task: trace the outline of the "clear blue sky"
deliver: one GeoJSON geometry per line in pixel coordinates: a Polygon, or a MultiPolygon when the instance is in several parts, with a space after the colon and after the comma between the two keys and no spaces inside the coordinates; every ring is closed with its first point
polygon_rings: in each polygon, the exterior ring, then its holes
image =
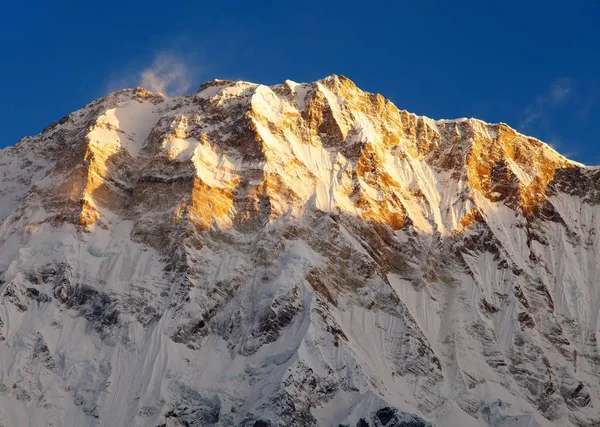
{"type": "Polygon", "coordinates": [[[2,49],[0,77],[4,84],[0,108],[0,147],[13,144],[22,136],[36,134],[49,123],[114,89],[172,77],[167,89],[172,93],[195,90],[203,81],[219,78],[242,79],[271,85],[285,80],[312,81],[333,73],[347,75],[361,88],[388,96],[399,108],[436,118],[475,117],[492,122],[501,121],[550,143],[564,154],[589,164],[600,164],[600,139],[598,130],[600,107],[600,0],[546,1],[529,0],[481,1],[312,1],[294,2],[272,1],[106,1],[96,2],[34,0],[4,4],[0,13],[0,37],[2,49]]]}

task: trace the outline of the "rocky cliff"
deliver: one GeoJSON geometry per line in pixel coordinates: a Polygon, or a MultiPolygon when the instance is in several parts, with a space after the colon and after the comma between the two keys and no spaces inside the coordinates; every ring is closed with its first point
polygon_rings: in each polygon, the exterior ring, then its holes
{"type": "Polygon", "coordinates": [[[571,161],[538,140],[520,134],[506,125],[466,119],[436,121],[400,110],[382,96],[363,92],[346,78],[334,75],[307,85],[289,81],[273,86],[218,80],[206,83],[190,96],[167,98],[140,88],[112,93],[0,152],[0,423],[5,426],[311,426],[600,426],[600,356],[598,342],[600,302],[600,171],[571,161]]]}

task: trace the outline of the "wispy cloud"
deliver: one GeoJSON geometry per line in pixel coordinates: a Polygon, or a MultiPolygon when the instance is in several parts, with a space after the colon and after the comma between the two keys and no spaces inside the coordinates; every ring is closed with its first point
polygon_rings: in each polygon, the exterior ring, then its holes
{"type": "Polygon", "coordinates": [[[596,103],[600,97],[600,80],[593,80],[590,84],[588,89],[583,96],[581,102],[581,106],[576,112],[577,116],[582,120],[588,120],[593,109],[596,103]]]}
{"type": "Polygon", "coordinates": [[[192,66],[176,54],[168,52],[162,52],[155,55],[152,62],[149,66],[131,69],[123,74],[112,79],[108,89],[112,91],[127,87],[140,86],[154,92],[159,92],[166,96],[177,96],[185,94],[189,91],[195,81],[199,71],[196,66],[192,66]]]}
{"type": "Polygon", "coordinates": [[[573,84],[572,80],[567,78],[563,78],[555,81],[551,84],[550,89],[550,101],[552,105],[559,105],[563,103],[571,94],[573,90],[573,84]]]}
{"type": "Polygon", "coordinates": [[[193,80],[192,73],[184,62],[171,54],[162,53],[156,56],[151,66],[145,69],[140,73],[138,85],[155,92],[159,92],[165,95],[173,95],[175,96],[185,94],[190,88],[193,80]]]}
{"type": "Polygon", "coordinates": [[[539,120],[544,119],[548,111],[564,104],[569,98],[573,91],[573,81],[569,78],[562,78],[554,81],[545,93],[537,97],[535,103],[529,105],[524,109],[522,122],[520,124],[520,128],[524,130],[531,126],[535,122],[539,120]]]}

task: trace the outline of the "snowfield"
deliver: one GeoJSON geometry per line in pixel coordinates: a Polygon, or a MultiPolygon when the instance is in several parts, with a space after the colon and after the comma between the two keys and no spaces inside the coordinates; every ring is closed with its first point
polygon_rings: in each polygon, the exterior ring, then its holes
{"type": "Polygon", "coordinates": [[[195,94],[172,99],[140,88],[115,92],[88,105],[0,153],[0,426],[336,426],[477,427],[600,426],[600,358],[598,339],[600,304],[600,170],[567,160],[544,143],[518,133],[504,124],[489,124],[473,119],[433,120],[401,111],[381,96],[363,92],[346,78],[334,75],[313,83],[286,82],[274,86],[219,80],[203,84],[195,94]]]}

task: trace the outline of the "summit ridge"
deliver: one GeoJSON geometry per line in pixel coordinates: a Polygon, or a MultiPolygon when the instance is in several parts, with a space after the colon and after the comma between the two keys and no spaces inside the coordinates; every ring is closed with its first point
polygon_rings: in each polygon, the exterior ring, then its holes
{"type": "Polygon", "coordinates": [[[597,274],[600,269],[600,171],[569,160],[539,140],[521,134],[503,123],[490,124],[475,119],[433,120],[400,110],[383,96],[364,92],[345,76],[332,75],[312,83],[285,82],[269,86],[240,81],[212,80],[190,95],[171,98],[139,88],[117,91],[97,100],[0,153],[0,425],[199,426],[369,425],[374,426],[590,426],[600,424],[600,356],[598,342],[600,299],[597,274]]]}

